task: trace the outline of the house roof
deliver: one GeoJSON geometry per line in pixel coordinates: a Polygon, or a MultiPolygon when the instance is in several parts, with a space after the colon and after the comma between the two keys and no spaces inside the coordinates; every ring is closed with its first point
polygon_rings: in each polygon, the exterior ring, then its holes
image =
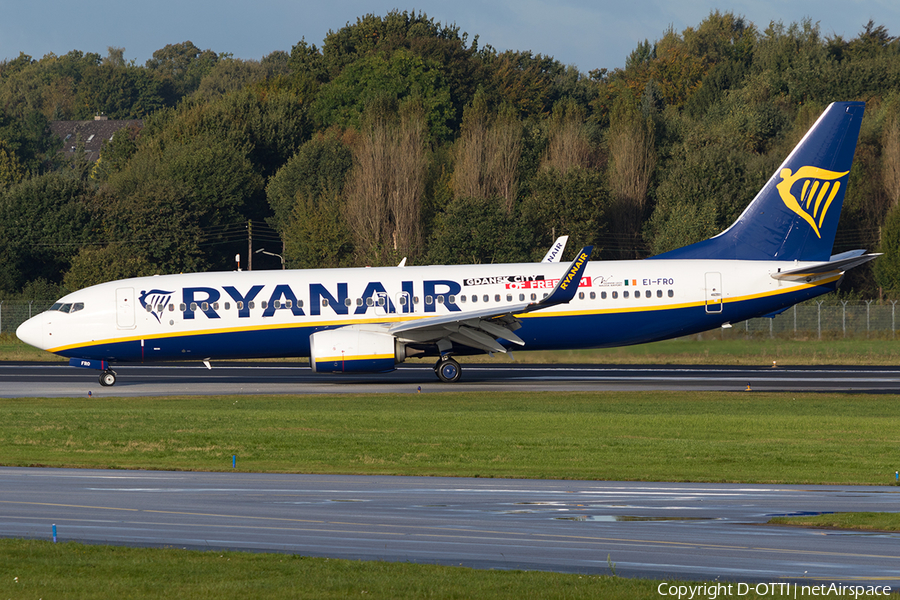
{"type": "Polygon", "coordinates": [[[133,126],[140,128],[144,125],[142,120],[110,120],[104,117],[96,117],[92,121],[51,121],[50,125],[51,131],[63,140],[63,147],[61,152],[69,156],[73,156],[80,142],[84,144],[85,158],[90,161],[95,161],[99,159],[101,147],[104,141],[111,140],[114,134],[122,128],[133,126]]]}

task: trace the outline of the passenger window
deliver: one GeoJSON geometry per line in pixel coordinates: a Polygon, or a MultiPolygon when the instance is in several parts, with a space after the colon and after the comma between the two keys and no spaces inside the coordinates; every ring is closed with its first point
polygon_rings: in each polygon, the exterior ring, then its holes
{"type": "Polygon", "coordinates": [[[519,296],[519,300],[520,302],[525,300],[525,294],[521,294],[520,292],[519,296]]]}
{"type": "Polygon", "coordinates": [[[230,310],[230,302],[226,302],[224,305],[224,309],[227,311],[230,310]]]}
{"type": "MultiPolygon", "coordinates": [[[[349,298],[345,298],[344,304],[349,307],[350,306],[352,305],[352,300],[349,298]]],[[[288,301],[288,308],[290,308],[290,301],[288,301]]]]}
{"type": "Polygon", "coordinates": [[[466,301],[466,297],[465,295],[461,295],[460,297],[460,301],[463,303],[467,302],[466,301]]]}
{"type": "MultiPolygon", "coordinates": [[[[147,304],[145,308],[146,308],[146,312],[152,312],[154,307],[152,305],[148,304],[147,304]]],[[[66,312],[68,312],[67,310],[66,312]]]]}
{"type": "Polygon", "coordinates": [[[449,295],[447,299],[447,302],[451,304],[453,304],[456,302],[455,297],[454,295],[449,295]]]}
{"type": "MultiPolygon", "coordinates": [[[[329,305],[329,303],[327,298],[322,298],[321,301],[321,306],[324,307],[328,307],[329,305]]],[[[263,308],[265,308],[265,301],[262,302],[263,308]]]]}
{"type": "Polygon", "coordinates": [[[507,302],[512,302],[513,298],[512,294],[507,294],[507,302]]]}
{"type": "Polygon", "coordinates": [[[193,312],[197,310],[197,304],[196,302],[192,302],[190,305],[190,311],[193,312]]]}
{"type": "Polygon", "coordinates": [[[174,312],[175,308],[174,304],[170,304],[169,306],[169,310],[170,312],[174,312]]]}
{"type": "Polygon", "coordinates": [[[185,312],[186,310],[186,306],[183,302],[179,305],[179,309],[181,312],[185,312]]]}
{"type": "MultiPolygon", "coordinates": [[[[250,309],[254,309],[255,307],[255,303],[254,301],[250,301],[248,304],[248,308],[250,309]]],[[[266,302],[263,302],[263,306],[265,303],[266,302]]],[[[262,307],[265,308],[265,306],[262,307]]]]}
{"type": "Polygon", "coordinates": [[[623,291],[623,298],[629,298],[629,291],[623,291]]]}
{"type": "Polygon", "coordinates": [[[478,296],[474,294],[473,294],[471,298],[472,302],[475,303],[478,301],[478,296]]]}
{"type": "Polygon", "coordinates": [[[610,294],[612,295],[612,299],[617,299],[618,297],[618,292],[616,291],[614,291],[610,294]]]}
{"type": "Polygon", "coordinates": [[[496,294],[495,297],[495,302],[500,302],[501,300],[501,298],[500,294],[496,294]]]}
{"type": "Polygon", "coordinates": [[[379,306],[383,307],[385,304],[385,299],[383,296],[379,296],[377,302],[378,306],[379,306]]]}
{"type": "Polygon", "coordinates": [[[579,292],[578,296],[580,300],[583,300],[585,296],[584,293],[585,292],[579,292]]]}
{"type": "Polygon", "coordinates": [[[374,299],[370,297],[368,298],[366,298],[366,305],[370,307],[374,306],[374,299]]]}
{"type": "Polygon", "coordinates": [[[590,298],[591,300],[595,300],[596,298],[596,293],[592,291],[590,293],[590,298]]]}
{"type": "Polygon", "coordinates": [[[601,299],[605,300],[607,298],[607,294],[604,290],[602,293],[601,291],[601,299]]]}
{"type": "Polygon", "coordinates": [[[429,295],[425,297],[425,303],[426,305],[430,305],[433,304],[433,297],[430,295],[429,295]]]}
{"type": "Polygon", "coordinates": [[[239,310],[243,310],[244,306],[243,302],[242,301],[238,301],[237,303],[236,301],[236,308],[239,310]]]}
{"type": "Polygon", "coordinates": [[[535,301],[537,298],[535,293],[532,293],[530,296],[531,301],[535,301]]]}
{"type": "Polygon", "coordinates": [[[437,298],[437,303],[439,304],[443,304],[444,302],[444,296],[442,295],[438,295],[437,298]]]}
{"type": "Polygon", "coordinates": [[[674,293],[672,289],[668,290],[668,297],[670,297],[670,298],[674,297],[674,293]]]}
{"type": "Polygon", "coordinates": [[[484,296],[483,294],[483,300],[484,302],[488,302],[489,301],[489,297],[486,293],[484,296]]]}
{"type": "Polygon", "coordinates": [[[663,296],[662,290],[657,290],[657,298],[662,298],[663,296]]]}
{"type": "Polygon", "coordinates": [[[414,304],[418,304],[419,302],[419,298],[418,296],[414,296],[413,298],[413,302],[414,304]]]}
{"type": "Polygon", "coordinates": [[[267,301],[261,301],[260,305],[263,310],[267,309],[268,305],[267,301]]]}
{"type": "Polygon", "coordinates": [[[401,295],[399,299],[399,304],[402,306],[406,306],[407,304],[407,298],[405,295],[401,295]]]}
{"type": "Polygon", "coordinates": [[[281,304],[280,300],[277,300],[273,302],[273,305],[276,310],[281,308],[281,304]]]}
{"type": "Polygon", "coordinates": [[[363,304],[363,299],[361,298],[357,298],[356,301],[356,305],[358,306],[362,306],[363,304]]]}

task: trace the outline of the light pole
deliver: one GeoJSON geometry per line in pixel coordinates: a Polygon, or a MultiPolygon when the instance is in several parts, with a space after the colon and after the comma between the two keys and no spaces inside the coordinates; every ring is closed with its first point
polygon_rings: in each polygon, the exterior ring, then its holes
{"type": "Polygon", "coordinates": [[[285,261],[282,255],[277,254],[268,252],[263,248],[261,248],[257,250],[256,249],[255,253],[261,253],[272,256],[277,257],[281,260],[282,268],[284,270],[286,269],[285,265],[285,261]]]}

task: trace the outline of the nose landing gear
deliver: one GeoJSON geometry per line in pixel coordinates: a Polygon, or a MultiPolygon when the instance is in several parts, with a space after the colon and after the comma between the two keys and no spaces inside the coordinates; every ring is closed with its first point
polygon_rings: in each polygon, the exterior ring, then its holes
{"type": "Polygon", "coordinates": [[[117,374],[111,369],[105,369],[101,374],[99,378],[99,382],[101,386],[107,387],[115,385],[117,374]]]}

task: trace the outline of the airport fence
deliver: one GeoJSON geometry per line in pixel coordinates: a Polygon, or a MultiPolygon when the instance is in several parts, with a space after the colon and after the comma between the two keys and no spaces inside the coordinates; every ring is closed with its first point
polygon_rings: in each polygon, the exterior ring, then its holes
{"type": "Polygon", "coordinates": [[[19,304],[0,301],[0,334],[5,333],[14,334],[19,325],[32,316],[36,315],[50,308],[51,304],[39,303],[34,302],[25,304],[19,304]]]}
{"type": "MultiPolygon", "coordinates": [[[[897,329],[900,325],[900,308],[897,301],[866,300],[862,301],[843,301],[827,303],[823,301],[810,301],[790,308],[772,318],[757,318],[735,323],[727,331],[728,336],[816,339],[860,338],[873,337],[896,337],[897,329]]],[[[30,317],[48,309],[50,304],[37,303],[19,304],[0,302],[0,332],[13,334],[19,325],[30,317]]],[[[715,334],[716,330],[704,333],[701,337],[715,334]]]]}

